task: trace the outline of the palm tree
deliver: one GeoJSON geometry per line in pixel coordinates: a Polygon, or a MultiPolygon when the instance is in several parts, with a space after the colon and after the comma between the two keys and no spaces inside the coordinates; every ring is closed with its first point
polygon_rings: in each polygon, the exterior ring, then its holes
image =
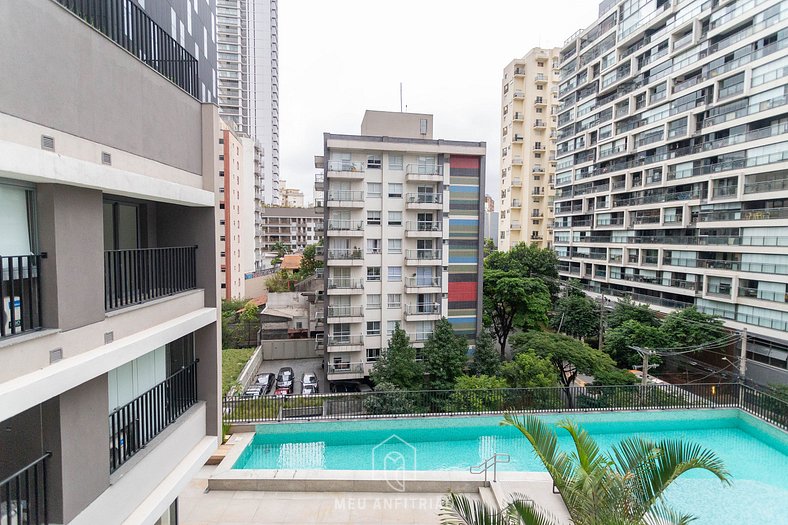
{"type": "MultiPolygon", "coordinates": [[[[574,443],[575,451],[569,454],[559,449],[556,432],[535,416],[515,417],[507,414],[501,424],[516,427],[531,444],[535,453],[551,476],[565,503],[575,525],[683,525],[695,520],[693,516],[679,513],[667,506],[664,500],[665,491],[674,480],[689,470],[702,469],[710,472],[725,484],[730,484],[730,476],[723,463],[715,453],[696,444],[673,440],[652,441],[637,437],[626,438],[605,454],[587,432],[568,419],[559,423],[558,427],[568,431],[574,443]]],[[[558,525],[557,521],[535,505],[521,497],[517,497],[502,511],[489,509],[483,503],[471,501],[463,496],[452,494],[442,514],[442,524],[447,525],[514,525],[558,525]]]]}

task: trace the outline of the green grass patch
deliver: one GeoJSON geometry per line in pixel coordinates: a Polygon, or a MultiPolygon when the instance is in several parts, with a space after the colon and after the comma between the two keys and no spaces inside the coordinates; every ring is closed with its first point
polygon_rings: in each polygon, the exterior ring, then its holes
{"type": "Polygon", "coordinates": [[[242,348],[238,349],[235,348],[231,349],[226,349],[222,350],[222,392],[225,397],[228,392],[237,379],[243,368],[254,352],[256,348],[242,348]]]}

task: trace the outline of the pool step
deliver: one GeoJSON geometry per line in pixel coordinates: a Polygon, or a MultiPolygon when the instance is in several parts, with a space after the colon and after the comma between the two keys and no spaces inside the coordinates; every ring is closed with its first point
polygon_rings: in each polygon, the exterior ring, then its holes
{"type": "Polygon", "coordinates": [[[491,509],[496,510],[500,510],[497,500],[491,488],[482,486],[478,490],[481,500],[485,505],[491,509]]]}

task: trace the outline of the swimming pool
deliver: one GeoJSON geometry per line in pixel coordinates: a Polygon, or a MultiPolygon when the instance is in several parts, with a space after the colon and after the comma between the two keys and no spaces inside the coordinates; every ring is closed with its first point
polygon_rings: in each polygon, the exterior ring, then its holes
{"type": "MultiPolygon", "coordinates": [[[[543,471],[530,446],[517,430],[499,425],[501,416],[467,417],[301,423],[258,425],[256,435],[234,464],[233,469],[354,470],[382,470],[388,468],[387,458],[398,457],[404,464],[402,468],[420,471],[467,471],[496,452],[511,454],[511,463],[499,465],[501,471],[543,471]]],[[[543,415],[542,420],[553,423],[568,417],[581,424],[605,448],[627,436],[640,435],[652,438],[679,438],[698,442],[713,450],[722,458],[733,477],[733,486],[725,487],[709,474],[695,471],[689,473],[676,482],[667,493],[668,501],[678,509],[699,516],[698,524],[745,523],[788,523],[788,434],[736,409],[647,411],[543,415]]],[[[571,438],[561,430],[559,442],[564,449],[571,449],[571,438]]]]}

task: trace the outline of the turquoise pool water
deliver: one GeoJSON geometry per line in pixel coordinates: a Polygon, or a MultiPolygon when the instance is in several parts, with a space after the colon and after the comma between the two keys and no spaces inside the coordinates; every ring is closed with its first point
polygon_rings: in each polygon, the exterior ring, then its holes
{"type": "MultiPolygon", "coordinates": [[[[503,471],[544,471],[526,440],[513,428],[499,426],[500,416],[299,423],[258,426],[254,439],[241,455],[233,468],[248,469],[378,470],[400,466],[386,464],[394,457],[407,469],[436,471],[467,470],[497,452],[510,453],[511,463],[498,466],[503,471]]],[[[735,409],[715,410],[625,412],[555,415],[541,416],[546,422],[554,423],[568,417],[581,424],[605,448],[627,436],[640,435],[654,439],[677,438],[699,442],[721,456],[733,477],[733,486],[726,487],[704,472],[690,472],[675,483],[667,494],[668,501],[678,509],[699,516],[698,524],[746,523],[751,524],[788,524],[788,434],[735,409]]],[[[559,443],[566,450],[572,448],[570,436],[561,430],[559,443]]]]}

